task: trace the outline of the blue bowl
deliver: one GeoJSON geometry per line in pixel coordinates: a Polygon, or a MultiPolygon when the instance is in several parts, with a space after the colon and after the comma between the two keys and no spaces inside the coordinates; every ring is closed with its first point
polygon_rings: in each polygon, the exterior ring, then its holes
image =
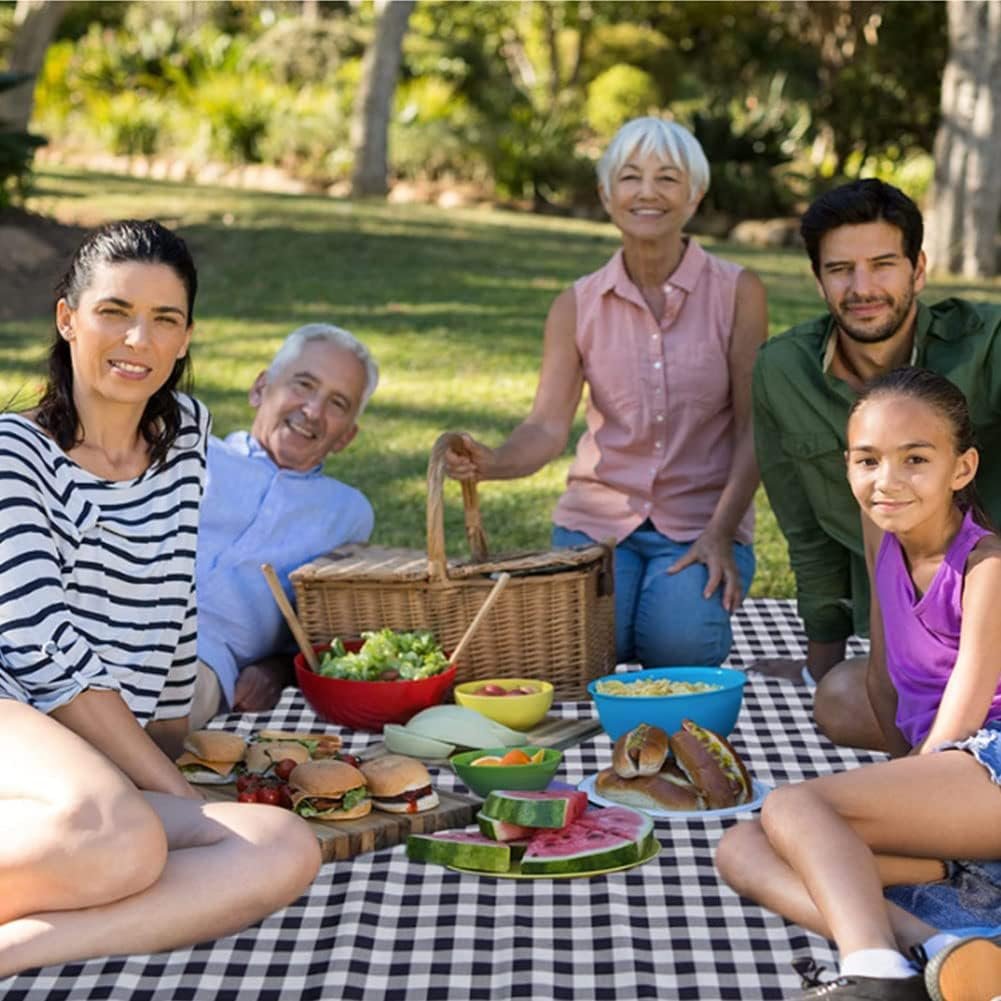
{"type": "Polygon", "coordinates": [[[587,689],[595,703],[602,726],[613,740],[642,723],[658,726],[670,735],[679,730],[685,718],[722,736],[728,736],[733,730],[740,710],[746,677],[745,672],[728,668],[691,666],[687,667],[665,667],[608,675],[590,682],[587,689]],[[713,691],[689,694],[644,696],[603,694],[597,690],[597,684],[607,681],[650,681],[664,679],[680,682],[698,682],[721,686],[713,691]]]}

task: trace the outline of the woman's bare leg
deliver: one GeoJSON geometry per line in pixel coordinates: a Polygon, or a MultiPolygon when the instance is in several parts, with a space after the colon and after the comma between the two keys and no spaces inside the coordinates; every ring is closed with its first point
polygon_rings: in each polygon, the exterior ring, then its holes
{"type": "Polygon", "coordinates": [[[162,822],[170,849],[162,873],[153,885],[121,900],[79,910],[38,913],[0,925],[0,976],[40,966],[107,955],[146,953],[181,947],[236,932],[295,900],[312,881],[321,863],[318,842],[304,821],[277,807],[246,804],[211,804],[151,793],[146,796],[162,822]]]}
{"type": "MultiPolygon", "coordinates": [[[[905,758],[781,788],[769,796],[762,811],[761,830],[776,857],[796,875],[823,922],[813,926],[826,929],[844,954],[867,948],[899,948],[892,909],[885,904],[877,854],[933,859],[964,857],[985,858],[1001,856],[1001,791],[977,762],[964,752],[951,751],[905,758]]],[[[798,913],[786,915],[794,921],[810,915],[792,882],[785,883],[786,906],[798,913]]],[[[768,895],[762,879],[755,873],[744,891],[759,900],[768,895]]],[[[728,874],[734,869],[733,845],[721,857],[728,874]]]]}
{"type": "Polygon", "coordinates": [[[31,913],[87,907],[115,900],[148,888],[160,875],[166,862],[167,839],[155,812],[120,771],[83,740],[43,714],[11,700],[0,700],[0,801],[0,924],[31,913]]]}

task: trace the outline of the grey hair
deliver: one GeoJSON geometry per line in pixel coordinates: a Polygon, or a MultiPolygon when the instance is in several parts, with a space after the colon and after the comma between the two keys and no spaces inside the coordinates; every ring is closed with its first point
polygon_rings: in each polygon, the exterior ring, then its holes
{"type": "Polygon", "coordinates": [[[682,168],[688,176],[692,201],[696,201],[708,190],[710,182],[710,167],[701,145],[692,133],[678,123],[652,116],[634,118],[625,123],[614,136],[597,165],[598,182],[606,195],[610,194],[612,180],[627,159],[634,151],[643,156],[654,153],[682,168]]]}
{"type": "Polygon", "coordinates": [[[357,416],[361,415],[368,401],[374,393],[379,381],[379,367],[366,346],[347,330],[330,324],[318,323],[311,323],[300,327],[289,334],[276,353],[267,369],[268,377],[271,378],[297,359],[309,342],[324,341],[353,353],[359,360],[365,370],[365,384],[358,410],[357,416]]]}

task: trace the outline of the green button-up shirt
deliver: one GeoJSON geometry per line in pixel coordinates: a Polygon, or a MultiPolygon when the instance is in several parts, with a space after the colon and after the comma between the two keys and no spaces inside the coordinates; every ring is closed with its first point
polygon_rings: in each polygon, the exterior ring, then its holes
{"type": "MultiPolygon", "coordinates": [[[[760,350],[753,377],[754,434],[757,458],[769,500],[788,545],[791,565],[796,579],[798,610],[811,641],[836,642],[854,633],[868,635],[869,591],[859,510],[848,484],[844,457],[847,414],[857,395],[847,383],[827,372],[828,345],[834,332],[833,318],[828,316],[797,326],[767,342],[760,350]]],[[[995,521],[1001,525],[1001,307],[950,298],[930,307],[918,304],[913,363],[949,377],[967,396],[981,457],[976,483],[982,502],[995,521]]]]}

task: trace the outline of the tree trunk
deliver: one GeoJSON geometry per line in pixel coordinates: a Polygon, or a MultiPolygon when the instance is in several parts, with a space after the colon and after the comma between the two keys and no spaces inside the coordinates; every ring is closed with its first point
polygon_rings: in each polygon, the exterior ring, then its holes
{"type": "Polygon", "coordinates": [[[998,272],[997,234],[1001,212],[1001,0],[948,0],[949,58],[943,76],[941,104],[942,116],[935,143],[935,168],[933,198],[926,249],[933,269],[972,278],[991,276],[998,272]]]}
{"type": "Polygon", "coordinates": [[[354,166],[351,183],[353,196],[385,195],[388,189],[388,126],[402,53],[402,43],[415,0],[377,0],[376,7],[380,14],[374,40],[367,48],[363,59],[362,74],[353,114],[351,133],[351,143],[354,154],[354,166]]]}
{"type": "Polygon", "coordinates": [[[9,71],[31,74],[31,78],[20,85],[0,94],[0,117],[5,129],[22,132],[27,131],[32,112],[36,77],[42,67],[46,51],[66,8],[66,4],[57,0],[17,0],[14,19],[15,30],[10,48],[9,71]]]}

